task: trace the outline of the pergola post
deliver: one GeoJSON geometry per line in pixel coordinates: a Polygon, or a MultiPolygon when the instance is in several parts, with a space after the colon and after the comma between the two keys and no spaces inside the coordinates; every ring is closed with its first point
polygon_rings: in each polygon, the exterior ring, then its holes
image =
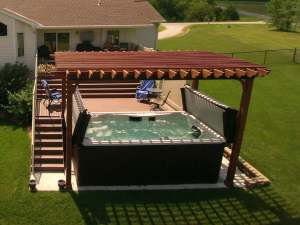
{"type": "Polygon", "coordinates": [[[67,189],[72,189],[71,180],[71,167],[72,147],[72,104],[73,100],[72,102],[73,91],[72,82],[67,76],[67,80],[66,78],[67,84],[66,94],[67,96],[67,103],[66,101],[67,106],[67,110],[66,127],[66,159],[65,157],[66,163],[66,183],[67,189]]]}
{"type": "Polygon", "coordinates": [[[68,75],[68,71],[66,71],[66,75],[62,78],[62,97],[61,112],[61,118],[63,119],[65,115],[66,99],[67,95],[66,94],[66,82],[68,75]]]}
{"type": "Polygon", "coordinates": [[[193,89],[198,91],[199,87],[199,80],[193,80],[192,83],[192,87],[193,89]]]}
{"type": "Polygon", "coordinates": [[[254,80],[255,79],[247,79],[245,80],[241,80],[242,88],[242,95],[240,105],[240,109],[237,120],[237,126],[235,140],[232,150],[228,169],[226,178],[225,183],[227,186],[232,187],[239,157],[242,144],[243,140],[244,132],[246,124],[248,112],[249,107],[250,103],[254,80]]]}

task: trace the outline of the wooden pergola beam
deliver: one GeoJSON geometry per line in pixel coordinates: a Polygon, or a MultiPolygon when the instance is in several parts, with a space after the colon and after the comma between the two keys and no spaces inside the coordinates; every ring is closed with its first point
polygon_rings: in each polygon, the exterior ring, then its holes
{"type": "Polygon", "coordinates": [[[138,70],[134,70],[134,77],[135,79],[139,79],[139,78],[141,74],[142,73],[138,70]]]}
{"type": "Polygon", "coordinates": [[[161,79],[164,77],[165,73],[165,72],[161,70],[157,70],[157,76],[160,80],[161,79]]]}

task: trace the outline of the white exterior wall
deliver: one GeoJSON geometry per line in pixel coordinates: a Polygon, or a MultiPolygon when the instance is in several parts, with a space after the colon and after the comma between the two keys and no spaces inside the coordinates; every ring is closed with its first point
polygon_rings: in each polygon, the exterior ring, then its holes
{"type": "Polygon", "coordinates": [[[156,49],[157,45],[158,27],[158,25],[152,25],[154,26],[142,28],[138,28],[136,29],[136,33],[137,43],[142,45],[143,46],[148,48],[152,48],[156,49]]]}
{"type": "Polygon", "coordinates": [[[6,63],[13,63],[18,62],[26,64],[29,68],[34,69],[35,64],[36,44],[36,33],[34,28],[29,25],[19,21],[15,19],[0,13],[0,22],[4,23],[7,27],[8,31],[8,35],[0,38],[0,66],[6,63]],[[17,33],[24,33],[24,57],[17,57],[17,33]]]}
{"type": "Polygon", "coordinates": [[[0,12],[0,22],[8,26],[7,27],[8,35],[6,36],[0,36],[0,66],[4,65],[6,63],[14,63],[16,60],[16,53],[15,48],[16,50],[15,43],[15,20],[5,15],[0,12]]]}
{"type": "Polygon", "coordinates": [[[77,44],[81,43],[80,36],[80,32],[87,31],[94,31],[94,38],[93,45],[99,47],[103,47],[107,37],[107,32],[110,30],[120,30],[120,42],[126,42],[133,43],[138,45],[140,44],[145,47],[154,48],[156,47],[157,37],[157,28],[155,25],[151,27],[141,28],[113,28],[111,29],[107,28],[90,30],[92,29],[68,29],[64,30],[60,29],[42,30],[37,30],[37,47],[44,45],[44,33],[70,33],[70,51],[75,51],[77,44]]]}
{"type": "Polygon", "coordinates": [[[17,38],[15,38],[16,44],[16,50],[15,48],[16,56],[16,61],[17,61],[26,65],[32,69],[34,69],[35,65],[35,56],[37,52],[36,35],[36,30],[31,26],[22,22],[16,21],[15,22],[15,36],[17,36],[17,33],[24,33],[24,56],[22,57],[18,57],[17,54],[17,38]]]}

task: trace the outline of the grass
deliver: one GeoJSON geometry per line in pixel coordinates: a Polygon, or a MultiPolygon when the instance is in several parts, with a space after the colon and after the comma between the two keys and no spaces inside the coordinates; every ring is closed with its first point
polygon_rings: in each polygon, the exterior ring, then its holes
{"type": "MultiPolygon", "coordinates": [[[[278,192],[282,194],[299,208],[300,204],[300,182],[295,176],[300,170],[300,155],[297,153],[300,145],[300,127],[299,129],[300,119],[299,115],[300,111],[299,101],[300,91],[297,85],[300,81],[299,73],[300,69],[300,65],[291,63],[293,51],[281,51],[274,53],[270,53],[267,61],[267,65],[272,71],[271,75],[264,79],[257,79],[255,86],[245,138],[242,153],[243,156],[258,168],[273,181],[273,186],[278,192]]],[[[271,30],[266,25],[237,25],[229,27],[221,25],[211,25],[209,26],[197,26],[193,27],[188,35],[181,37],[159,41],[159,48],[162,50],[201,50],[219,52],[249,51],[254,50],[290,48],[300,47],[300,34],[279,32],[271,30]]],[[[204,81],[199,83],[202,89],[216,96],[230,105],[237,106],[240,97],[235,94],[240,88],[238,82],[232,81],[204,81]]],[[[239,54],[238,57],[244,58],[259,63],[263,63],[263,54],[257,53],[255,54],[239,54]]],[[[300,53],[296,59],[300,62],[300,53]]]]}
{"type": "MultiPolygon", "coordinates": [[[[50,192],[30,193],[27,188],[27,184],[29,177],[30,142],[27,130],[5,123],[0,118],[0,193],[0,225],[84,225],[109,224],[113,225],[140,224],[146,225],[189,224],[300,224],[299,210],[294,210],[300,206],[300,188],[298,176],[300,161],[297,151],[299,147],[299,109],[298,102],[299,91],[297,87],[300,77],[296,75],[300,69],[300,65],[294,65],[287,62],[280,62],[278,58],[284,58],[288,55],[282,54],[276,58],[276,63],[268,65],[273,71],[269,77],[256,81],[244,145],[242,152],[244,157],[272,179],[273,183],[271,187],[259,188],[249,191],[235,189],[227,190],[171,191],[111,192],[61,193],[50,192]]],[[[225,26],[203,26],[193,28],[187,36],[160,42],[160,49],[176,49],[183,48],[219,51],[251,50],[255,49],[289,47],[299,44],[296,37],[300,34],[273,33],[263,26],[232,26],[231,30],[225,26]],[[286,39],[284,46],[282,39],[286,39]],[[246,32],[250,34],[248,38],[246,32]]],[[[238,98],[235,94],[239,86],[237,82],[231,81],[207,81],[201,83],[201,88],[217,96],[228,104],[237,105],[238,98]]],[[[256,56],[252,56],[252,60],[259,60],[256,56]]]]}
{"type": "Polygon", "coordinates": [[[239,10],[251,13],[259,14],[263,15],[267,15],[267,11],[266,2],[252,1],[218,1],[218,4],[222,6],[234,5],[232,6],[234,6],[239,10]]]}
{"type": "Polygon", "coordinates": [[[27,188],[27,184],[29,175],[30,143],[27,130],[1,122],[0,127],[0,151],[1,155],[0,162],[0,173],[1,177],[0,188],[0,225],[94,225],[98,224],[127,225],[141,224],[145,225],[186,224],[283,224],[299,224],[300,220],[296,211],[279,195],[271,188],[263,188],[247,191],[235,189],[229,190],[170,191],[124,192],[94,192],[68,193],[46,192],[30,193],[27,188]]]}

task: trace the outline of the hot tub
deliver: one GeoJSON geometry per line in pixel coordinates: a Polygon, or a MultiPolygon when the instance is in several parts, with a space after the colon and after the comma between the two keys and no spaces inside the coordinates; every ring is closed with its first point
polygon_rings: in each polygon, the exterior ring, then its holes
{"type": "Polygon", "coordinates": [[[185,184],[213,183],[217,182],[221,165],[223,152],[226,142],[223,136],[220,135],[190,114],[186,112],[156,112],[154,113],[124,113],[104,114],[92,113],[83,140],[81,144],[75,145],[73,162],[79,186],[101,186],[142,185],[185,184]]]}

